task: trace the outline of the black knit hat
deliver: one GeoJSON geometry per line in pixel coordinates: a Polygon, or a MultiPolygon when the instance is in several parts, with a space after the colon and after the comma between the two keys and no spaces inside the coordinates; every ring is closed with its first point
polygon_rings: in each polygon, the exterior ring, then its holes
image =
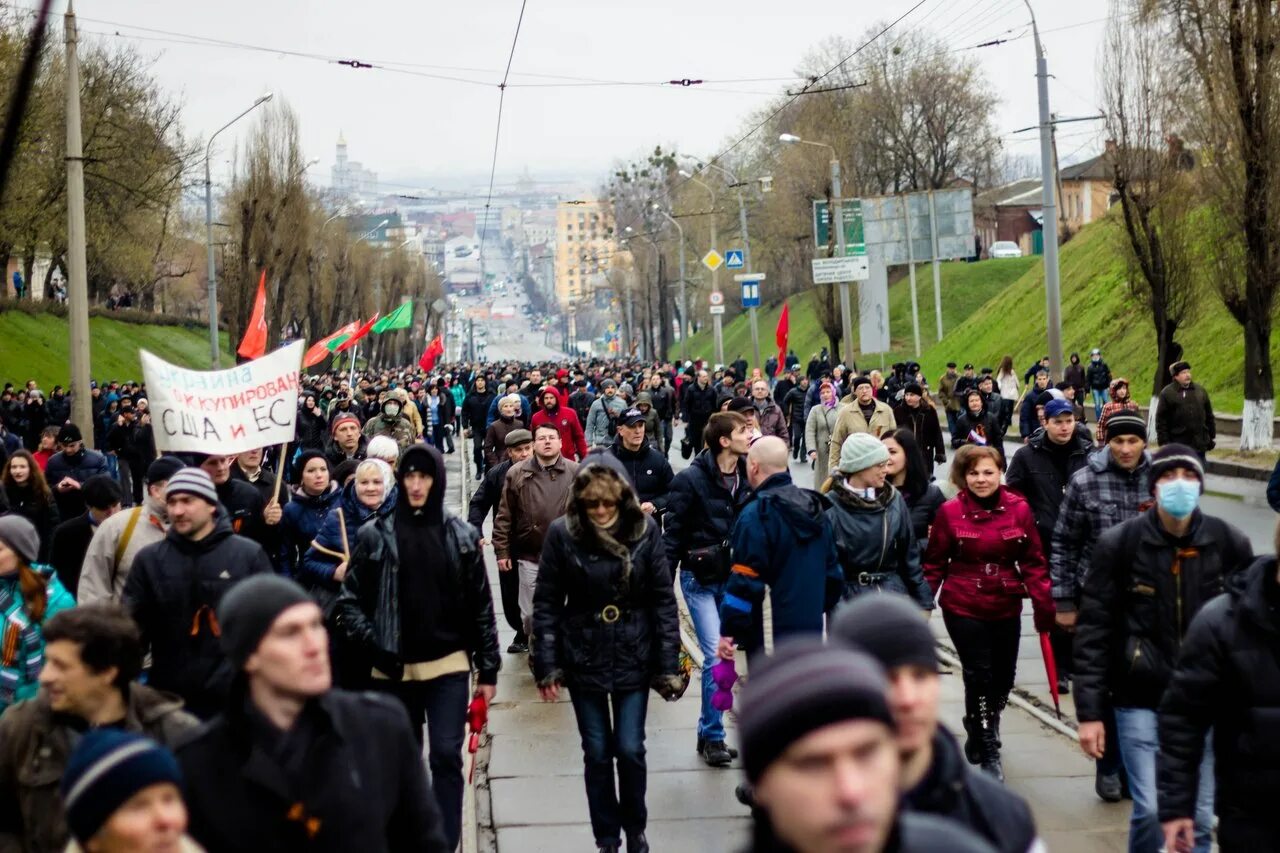
{"type": "Polygon", "coordinates": [[[169,750],[140,734],[105,727],[86,732],[68,758],[60,786],[67,826],[74,838],[85,845],[122,805],[138,793],[153,785],[167,783],[181,787],[182,777],[177,761],[169,750]]]}
{"type": "Polygon", "coordinates": [[[303,588],[292,580],[273,574],[258,574],[235,583],[222,598],[217,608],[217,617],[221,632],[221,645],[230,663],[238,670],[256,650],[276,619],[288,608],[313,600],[303,588]]]}
{"type": "Polygon", "coordinates": [[[861,375],[853,379],[850,386],[851,390],[856,390],[861,385],[873,385],[872,380],[867,375],[861,375]]]}
{"type": "Polygon", "coordinates": [[[1145,443],[1148,437],[1146,420],[1134,413],[1125,411],[1113,414],[1106,420],[1106,434],[1108,439],[1124,435],[1132,435],[1140,437],[1145,443]]]}
{"type": "Polygon", "coordinates": [[[144,481],[149,485],[168,481],[173,475],[186,466],[182,459],[172,455],[164,455],[150,463],[146,470],[144,481]]]}
{"type": "Polygon", "coordinates": [[[867,653],[888,671],[903,666],[919,666],[932,671],[938,671],[936,642],[919,606],[902,594],[890,593],[876,596],[858,596],[836,611],[829,625],[829,635],[832,640],[867,653]]]}
{"type": "Polygon", "coordinates": [[[910,382],[905,385],[903,390],[905,394],[914,394],[918,396],[923,396],[923,390],[921,385],[915,382],[910,382]]]}
{"type": "Polygon", "coordinates": [[[312,448],[308,448],[299,453],[294,463],[295,480],[301,480],[302,473],[305,469],[310,461],[317,458],[322,460],[326,463],[326,467],[330,467],[328,459],[322,451],[312,448]]]}
{"type": "Polygon", "coordinates": [[[891,729],[895,726],[887,701],[888,684],[881,665],[864,653],[846,648],[825,645],[817,638],[796,638],[776,645],[774,654],[749,680],[742,693],[742,708],[739,718],[740,741],[744,768],[749,780],[755,783],[768,767],[795,742],[812,732],[835,723],[864,719],[880,721],[891,729]]]}
{"type": "Polygon", "coordinates": [[[1149,492],[1155,494],[1157,481],[1166,473],[1176,468],[1182,468],[1193,472],[1200,481],[1202,494],[1204,489],[1204,471],[1203,464],[1195,451],[1186,445],[1173,443],[1163,446],[1152,455],[1149,479],[1149,492]]]}

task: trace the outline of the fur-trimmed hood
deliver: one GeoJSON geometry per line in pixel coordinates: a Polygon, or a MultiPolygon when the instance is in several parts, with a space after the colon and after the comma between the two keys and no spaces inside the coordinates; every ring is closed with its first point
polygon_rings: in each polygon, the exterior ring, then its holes
{"type": "Polygon", "coordinates": [[[622,495],[618,509],[619,519],[614,538],[620,542],[631,544],[636,542],[644,535],[647,518],[642,510],[634,489],[626,475],[610,464],[606,454],[592,454],[588,458],[575,476],[566,511],[566,525],[571,536],[578,541],[599,540],[596,527],[590,520],[581,501],[581,496],[589,486],[601,479],[612,480],[620,485],[622,495]]]}

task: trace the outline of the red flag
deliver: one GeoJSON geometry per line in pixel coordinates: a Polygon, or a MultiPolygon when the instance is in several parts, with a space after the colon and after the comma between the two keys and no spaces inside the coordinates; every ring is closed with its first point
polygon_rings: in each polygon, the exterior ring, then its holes
{"type": "Polygon", "coordinates": [[[419,360],[419,366],[425,371],[429,371],[433,368],[437,358],[444,353],[441,337],[438,335],[430,341],[419,360]]]}
{"type": "Polygon", "coordinates": [[[268,330],[265,316],[266,294],[265,288],[266,282],[266,272],[264,268],[261,275],[250,320],[237,350],[238,355],[247,359],[255,359],[264,356],[266,352],[268,330]]]}
{"type": "Polygon", "coordinates": [[[785,302],[778,321],[775,338],[775,342],[779,349],[778,356],[778,364],[781,372],[781,368],[786,362],[786,357],[789,333],[789,305],[785,302]]]}
{"type": "Polygon", "coordinates": [[[338,353],[343,352],[355,345],[360,339],[367,335],[380,316],[376,312],[374,316],[361,326],[349,337],[334,349],[333,351],[338,353]]]}
{"type": "Polygon", "coordinates": [[[333,354],[328,344],[338,339],[354,334],[360,326],[359,320],[350,323],[312,345],[305,354],[303,360],[303,367],[307,368],[319,363],[333,354]]]}

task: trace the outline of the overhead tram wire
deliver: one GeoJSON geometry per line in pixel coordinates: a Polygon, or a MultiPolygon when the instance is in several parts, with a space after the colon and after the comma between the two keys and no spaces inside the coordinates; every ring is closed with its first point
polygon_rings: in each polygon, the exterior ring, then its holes
{"type": "Polygon", "coordinates": [[[520,33],[527,0],[521,0],[521,6],[509,55],[502,81],[499,85],[499,100],[494,138],[494,144],[488,190],[484,208],[485,216],[484,226],[481,230],[479,251],[480,257],[481,287],[484,283],[484,247],[490,223],[489,218],[495,180],[505,94],[520,33]]]}

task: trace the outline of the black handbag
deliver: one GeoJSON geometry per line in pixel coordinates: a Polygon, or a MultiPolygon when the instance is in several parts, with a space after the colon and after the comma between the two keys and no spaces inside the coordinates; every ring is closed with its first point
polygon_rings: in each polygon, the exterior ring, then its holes
{"type": "Polygon", "coordinates": [[[693,445],[691,441],[688,437],[683,437],[681,443],[681,455],[683,459],[687,460],[691,458],[693,454],[693,445]]]}
{"type": "Polygon", "coordinates": [[[684,568],[692,573],[699,584],[710,586],[720,583],[727,579],[729,547],[727,541],[712,545],[690,550],[684,564],[684,568]]]}

